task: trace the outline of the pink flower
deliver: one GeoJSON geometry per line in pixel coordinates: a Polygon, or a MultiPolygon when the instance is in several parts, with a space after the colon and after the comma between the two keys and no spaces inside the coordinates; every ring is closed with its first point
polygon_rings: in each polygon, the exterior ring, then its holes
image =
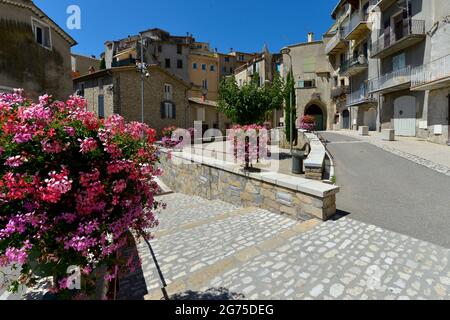
{"type": "Polygon", "coordinates": [[[80,151],[82,154],[86,154],[93,151],[97,149],[98,145],[97,146],[97,141],[93,138],[87,138],[84,140],[78,140],[81,142],[80,147],[80,151]]]}
{"type": "Polygon", "coordinates": [[[14,157],[10,157],[6,160],[5,165],[10,166],[8,167],[15,168],[19,167],[24,163],[28,161],[28,160],[26,157],[22,156],[16,156],[14,157]]]}
{"type": "Polygon", "coordinates": [[[74,137],[76,133],[75,129],[74,128],[69,126],[65,126],[64,129],[67,134],[71,137],[74,137]]]}

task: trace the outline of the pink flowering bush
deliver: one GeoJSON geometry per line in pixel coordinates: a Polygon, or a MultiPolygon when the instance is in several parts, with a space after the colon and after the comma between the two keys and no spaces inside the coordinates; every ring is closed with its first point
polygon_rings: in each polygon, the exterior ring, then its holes
{"type": "Polygon", "coordinates": [[[300,120],[299,118],[298,126],[302,129],[311,132],[309,131],[314,131],[316,128],[316,120],[314,116],[306,115],[307,116],[303,116],[300,120]]]}
{"type": "Polygon", "coordinates": [[[241,162],[245,165],[245,169],[249,169],[251,165],[254,161],[258,162],[262,159],[266,159],[270,157],[269,144],[269,132],[265,127],[256,125],[250,125],[246,126],[235,126],[230,130],[227,131],[227,139],[230,143],[234,157],[236,161],[241,162]]]}
{"type": "Polygon", "coordinates": [[[24,98],[19,90],[11,94],[0,94],[0,267],[15,265],[22,268],[20,279],[9,282],[10,290],[17,290],[20,284],[32,284],[32,275],[53,276],[56,281],[54,291],[67,289],[67,269],[71,266],[78,266],[84,275],[89,276],[98,266],[106,266],[109,271],[105,278],[111,280],[117,277],[117,270],[133,260],[121,261],[120,251],[131,241],[130,230],[146,239],[151,237],[149,230],[157,224],[153,211],[160,205],[153,198],[158,187],[153,178],[161,173],[155,168],[158,160],[158,151],[155,147],[156,132],[143,123],[126,123],[121,116],[115,115],[106,120],[101,120],[94,114],[87,111],[85,101],[79,97],[71,97],[65,102],[55,101],[49,96],[42,96],[37,104],[24,98]]]}

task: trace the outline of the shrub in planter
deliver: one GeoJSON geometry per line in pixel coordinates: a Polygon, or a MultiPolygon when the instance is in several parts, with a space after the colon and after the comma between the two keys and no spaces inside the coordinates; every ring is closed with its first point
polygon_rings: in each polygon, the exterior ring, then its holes
{"type": "Polygon", "coordinates": [[[65,102],[55,101],[49,96],[41,96],[37,104],[24,98],[19,90],[12,94],[0,94],[0,266],[15,265],[22,269],[19,280],[14,279],[9,283],[11,291],[17,290],[20,284],[33,285],[33,274],[45,277],[53,276],[54,290],[63,294],[72,284],[68,282],[67,269],[76,265],[90,282],[84,281],[83,294],[89,294],[90,284],[95,281],[91,276],[97,267],[107,267],[106,280],[110,281],[117,277],[117,270],[135,260],[123,261],[118,252],[131,241],[129,230],[146,239],[151,237],[149,230],[158,223],[153,213],[159,205],[153,198],[158,187],[153,178],[161,173],[155,166],[159,160],[159,153],[155,146],[156,132],[143,123],[126,123],[122,117],[115,115],[103,121],[87,110],[85,101],[79,97],[71,97],[65,102]]]}
{"type": "Polygon", "coordinates": [[[162,141],[161,139],[162,145],[166,148],[173,148],[177,146],[180,142],[180,140],[175,138],[174,135],[175,132],[178,128],[174,126],[171,126],[164,128],[162,132],[162,141]]]}
{"type": "Polygon", "coordinates": [[[271,156],[268,148],[269,138],[269,133],[263,126],[255,125],[250,125],[246,126],[235,126],[227,132],[227,139],[230,143],[232,149],[231,151],[234,156],[235,160],[244,164],[246,170],[249,170],[253,162],[258,162],[262,159],[266,159],[271,156]]]}
{"type": "Polygon", "coordinates": [[[316,121],[315,117],[308,115],[304,116],[299,120],[299,127],[304,130],[309,131],[314,131],[316,127],[316,121]]]}

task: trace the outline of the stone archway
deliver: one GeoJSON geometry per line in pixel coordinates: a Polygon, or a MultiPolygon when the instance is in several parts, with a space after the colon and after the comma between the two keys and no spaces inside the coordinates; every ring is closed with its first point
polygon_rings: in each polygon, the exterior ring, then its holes
{"type": "Polygon", "coordinates": [[[321,105],[317,103],[310,103],[305,109],[304,115],[309,115],[315,117],[316,121],[316,130],[319,131],[323,131],[327,129],[327,117],[326,113],[321,105]]]}

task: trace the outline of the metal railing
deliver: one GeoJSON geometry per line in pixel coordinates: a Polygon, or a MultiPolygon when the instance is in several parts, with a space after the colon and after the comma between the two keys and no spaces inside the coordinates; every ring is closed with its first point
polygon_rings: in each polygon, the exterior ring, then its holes
{"type": "Polygon", "coordinates": [[[364,102],[370,100],[374,100],[370,95],[369,91],[366,85],[358,90],[354,91],[347,95],[347,106],[349,106],[364,102]]]}
{"type": "Polygon", "coordinates": [[[374,92],[379,91],[393,87],[411,82],[411,65],[404,68],[384,75],[378,78],[373,79],[369,80],[368,88],[369,92],[374,92]]]}
{"type": "Polygon", "coordinates": [[[328,55],[337,45],[340,42],[344,40],[344,32],[342,28],[340,29],[338,29],[336,33],[333,37],[328,43],[325,50],[328,55]]]}
{"type": "Polygon", "coordinates": [[[412,87],[414,87],[441,80],[450,77],[450,55],[448,55],[433,61],[428,64],[416,67],[412,70],[411,75],[411,81],[412,87]]]}
{"type": "Polygon", "coordinates": [[[392,27],[390,27],[380,31],[379,37],[376,41],[372,43],[371,50],[371,55],[374,56],[378,54],[384,50],[394,45],[401,40],[409,36],[414,35],[425,35],[425,20],[416,20],[408,18],[402,20],[402,27],[394,30],[392,27]]]}
{"type": "Polygon", "coordinates": [[[361,55],[357,57],[350,57],[342,62],[340,68],[340,72],[343,73],[344,73],[351,68],[355,66],[360,66],[367,65],[368,61],[367,62],[367,57],[363,55],[361,55]]]}

